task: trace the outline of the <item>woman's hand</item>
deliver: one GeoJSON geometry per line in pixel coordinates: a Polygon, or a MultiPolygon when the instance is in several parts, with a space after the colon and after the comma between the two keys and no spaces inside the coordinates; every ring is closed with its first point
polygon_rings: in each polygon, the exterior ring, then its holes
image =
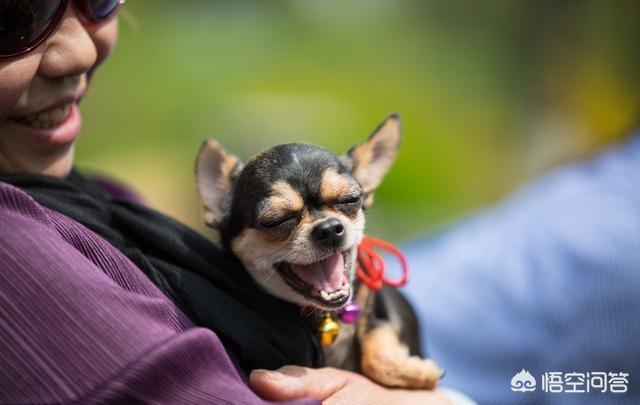
{"type": "Polygon", "coordinates": [[[264,398],[269,400],[280,401],[311,397],[321,400],[325,404],[410,404],[443,405],[452,403],[438,391],[414,391],[395,389],[388,389],[374,383],[363,376],[350,372],[332,368],[313,369],[295,366],[286,366],[274,371],[262,370],[254,370],[250,376],[250,383],[255,392],[264,398]]]}

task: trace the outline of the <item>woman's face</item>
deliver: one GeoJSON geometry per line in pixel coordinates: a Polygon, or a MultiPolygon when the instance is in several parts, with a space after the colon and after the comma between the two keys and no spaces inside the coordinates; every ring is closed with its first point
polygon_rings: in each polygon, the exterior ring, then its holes
{"type": "Polygon", "coordinates": [[[74,142],[80,132],[81,118],[77,106],[86,91],[92,72],[108,55],[115,42],[117,34],[117,19],[113,18],[98,26],[85,26],[79,18],[75,7],[70,2],[63,19],[53,34],[36,49],[24,55],[9,59],[0,59],[0,174],[37,173],[61,177],[67,175],[73,163],[74,142]]]}

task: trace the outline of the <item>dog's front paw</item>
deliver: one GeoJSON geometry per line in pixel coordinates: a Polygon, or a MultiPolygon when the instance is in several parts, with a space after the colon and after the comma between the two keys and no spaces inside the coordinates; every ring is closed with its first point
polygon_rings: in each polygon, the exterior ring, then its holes
{"type": "Polygon", "coordinates": [[[444,371],[431,359],[423,359],[417,356],[410,356],[408,347],[400,341],[396,332],[390,325],[385,324],[375,328],[366,334],[361,341],[362,355],[362,371],[364,375],[384,386],[409,389],[435,389],[444,371]]]}

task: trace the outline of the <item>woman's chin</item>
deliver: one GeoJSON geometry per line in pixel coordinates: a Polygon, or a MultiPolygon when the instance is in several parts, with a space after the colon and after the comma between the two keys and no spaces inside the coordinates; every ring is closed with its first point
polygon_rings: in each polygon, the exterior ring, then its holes
{"type": "Polygon", "coordinates": [[[65,142],[59,142],[59,139],[55,139],[50,143],[42,141],[39,137],[37,143],[30,139],[28,143],[24,141],[24,135],[22,132],[16,133],[13,130],[10,135],[4,131],[4,126],[0,126],[0,132],[3,136],[0,139],[0,174],[4,175],[11,174],[38,174],[56,177],[66,177],[73,167],[74,159],[75,142],[73,140],[65,142]],[[15,142],[17,138],[20,142],[15,142]]]}

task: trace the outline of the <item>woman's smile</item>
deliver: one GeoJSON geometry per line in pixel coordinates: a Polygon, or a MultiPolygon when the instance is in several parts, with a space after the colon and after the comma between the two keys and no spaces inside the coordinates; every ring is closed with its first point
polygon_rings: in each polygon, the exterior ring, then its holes
{"type": "Polygon", "coordinates": [[[59,125],[66,120],[71,110],[72,103],[65,103],[65,104],[47,109],[46,110],[31,114],[12,118],[12,120],[30,127],[38,129],[47,129],[55,127],[59,125]]]}
{"type": "Polygon", "coordinates": [[[18,131],[35,140],[46,143],[51,146],[62,146],[74,141],[77,137],[80,131],[82,119],[76,101],[73,101],[31,114],[11,117],[7,120],[13,131],[18,131]]]}

